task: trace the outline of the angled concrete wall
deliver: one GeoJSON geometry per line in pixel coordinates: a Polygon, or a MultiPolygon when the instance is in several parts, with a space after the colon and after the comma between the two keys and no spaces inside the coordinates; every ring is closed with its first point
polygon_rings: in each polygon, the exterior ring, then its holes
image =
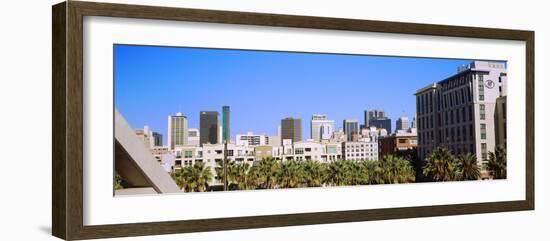
{"type": "Polygon", "coordinates": [[[115,108],[115,165],[117,173],[125,179],[131,187],[140,188],[151,187],[158,193],[177,193],[181,191],[173,180],[157,161],[139,138],[135,135],[134,131],[129,125],[122,115],[115,108]]]}

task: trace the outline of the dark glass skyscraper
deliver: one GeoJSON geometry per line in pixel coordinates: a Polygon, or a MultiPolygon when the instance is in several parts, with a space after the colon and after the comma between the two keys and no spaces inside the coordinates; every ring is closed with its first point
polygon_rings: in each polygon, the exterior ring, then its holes
{"type": "Polygon", "coordinates": [[[302,140],[302,123],[300,118],[286,118],[282,120],[281,121],[281,144],[284,139],[291,139],[293,143],[297,142],[302,140]]]}
{"type": "Polygon", "coordinates": [[[222,141],[224,141],[227,143],[229,143],[231,138],[230,135],[230,107],[228,106],[223,106],[222,109],[222,141]]]}
{"type": "Polygon", "coordinates": [[[216,111],[200,111],[200,145],[208,143],[213,144],[217,144],[219,135],[219,113],[216,111]]]}
{"type": "Polygon", "coordinates": [[[387,118],[380,118],[378,119],[371,119],[370,122],[370,126],[374,126],[378,128],[382,128],[386,129],[387,133],[392,133],[392,127],[391,119],[387,118]]]}

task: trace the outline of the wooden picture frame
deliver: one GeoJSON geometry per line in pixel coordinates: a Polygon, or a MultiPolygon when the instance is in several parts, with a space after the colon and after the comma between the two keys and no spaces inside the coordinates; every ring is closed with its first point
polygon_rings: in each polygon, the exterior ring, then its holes
{"type": "Polygon", "coordinates": [[[283,15],[175,8],[72,1],[68,1],[52,6],[52,25],[52,59],[53,103],[52,122],[52,232],[54,236],[68,240],[195,232],[319,224],[407,218],[530,210],[534,209],[534,93],[534,31],[529,31],[408,23],[283,15]],[[525,200],[467,204],[447,205],[324,212],[195,220],[89,226],[83,225],[83,56],[83,16],[98,16],[218,23],[322,29],[457,37],[524,41],[526,45],[525,53],[526,61],[526,154],[525,158],[526,172],[525,200]]]}

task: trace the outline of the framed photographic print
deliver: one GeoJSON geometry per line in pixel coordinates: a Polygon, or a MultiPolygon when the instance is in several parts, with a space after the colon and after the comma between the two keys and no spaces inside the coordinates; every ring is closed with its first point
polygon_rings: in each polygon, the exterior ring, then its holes
{"type": "Polygon", "coordinates": [[[53,174],[53,235],[67,240],[285,226],[527,210],[534,210],[534,32],[530,31],[238,12],[72,1],[53,5],[53,174]]]}

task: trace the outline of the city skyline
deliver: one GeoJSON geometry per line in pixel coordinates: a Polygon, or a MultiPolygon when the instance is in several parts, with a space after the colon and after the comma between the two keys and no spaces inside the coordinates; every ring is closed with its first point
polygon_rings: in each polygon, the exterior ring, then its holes
{"type": "Polygon", "coordinates": [[[402,116],[413,118],[415,114],[415,98],[413,94],[421,87],[455,74],[458,66],[468,63],[472,60],[460,60],[371,56],[234,50],[135,46],[115,45],[115,105],[125,115],[132,127],[140,128],[147,124],[152,130],[163,134],[163,142],[167,142],[167,128],[166,117],[180,111],[188,118],[189,128],[199,128],[200,111],[215,111],[222,115],[222,106],[231,106],[231,140],[237,135],[249,132],[272,135],[277,133],[277,127],[282,119],[289,117],[302,119],[302,137],[307,140],[310,136],[309,121],[314,114],[326,114],[329,120],[335,120],[337,130],[343,127],[339,124],[345,119],[362,119],[364,109],[383,109],[393,121],[402,116]],[[388,101],[388,93],[398,96],[395,101],[388,101]]]}

